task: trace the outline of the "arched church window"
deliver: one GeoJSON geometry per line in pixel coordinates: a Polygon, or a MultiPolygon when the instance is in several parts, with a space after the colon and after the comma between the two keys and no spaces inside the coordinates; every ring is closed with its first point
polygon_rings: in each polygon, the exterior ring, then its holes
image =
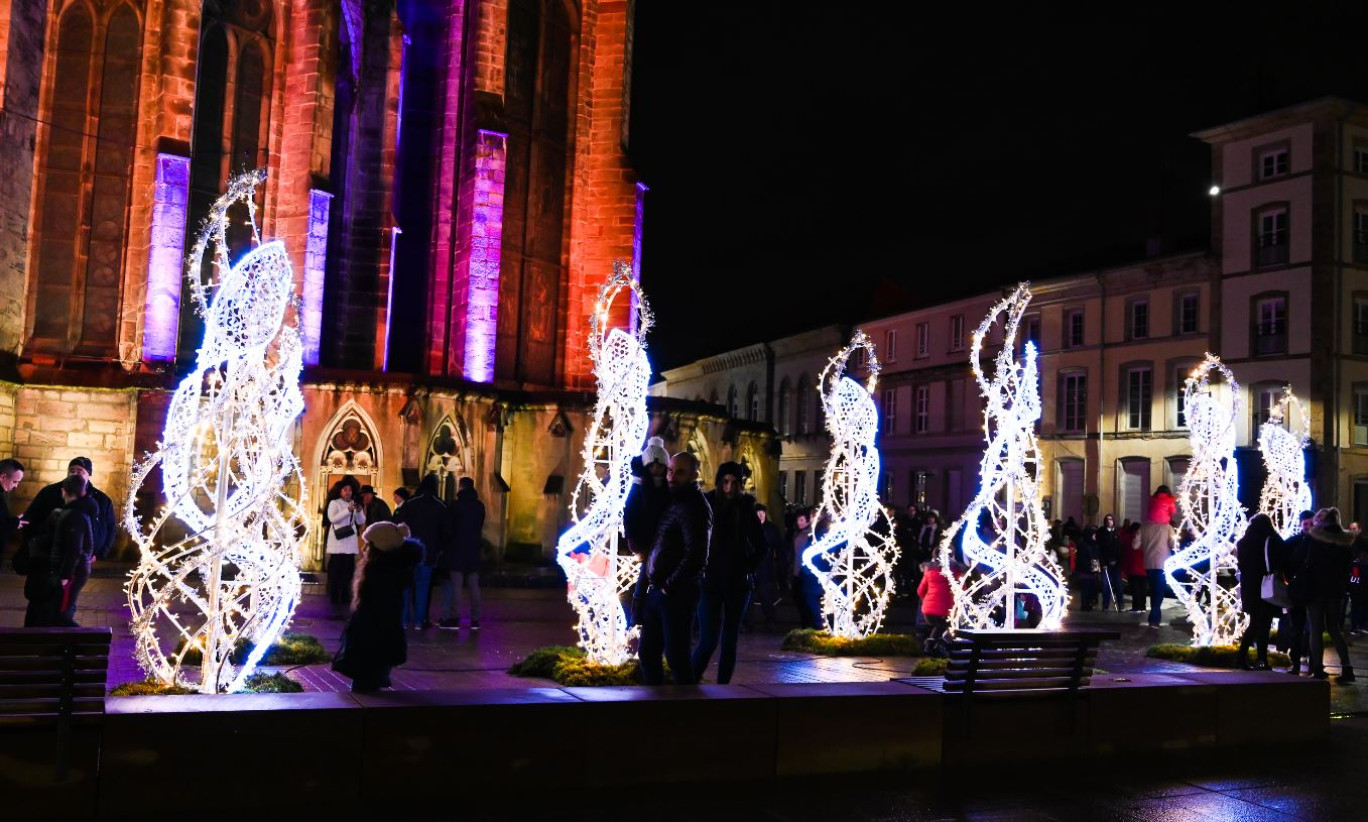
{"type": "Polygon", "coordinates": [[[56,27],[55,68],[48,90],[51,114],[39,163],[39,198],[35,235],[33,310],[34,321],[30,351],[76,352],[108,357],[117,355],[117,323],[136,125],[137,84],[142,28],[135,10],[125,2],[96,2],[96,17],[86,3],[71,3],[61,14],[56,27]]]}
{"type": "Polygon", "coordinates": [[[442,420],[435,429],[430,440],[424,467],[424,473],[436,475],[438,484],[439,498],[448,503],[455,499],[457,482],[464,469],[459,438],[459,428],[450,416],[442,420]]]}

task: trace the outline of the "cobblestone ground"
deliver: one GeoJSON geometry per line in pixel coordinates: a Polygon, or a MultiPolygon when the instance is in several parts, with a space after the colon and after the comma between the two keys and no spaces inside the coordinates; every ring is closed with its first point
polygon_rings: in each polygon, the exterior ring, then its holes
{"type": "MultiPolygon", "coordinates": [[[[533,649],[548,644],[575,644],[574,615],[560,588],[485,588],[481,630],[472,631],[465,622],[460,630],[427,629],[409,631],[409,663],[395,671],[395,688],[414,690],[545,686],[547,681],[513,677],[506,670],[533,649]]],[[[773,632],[763,632],[758,629],[742,636],[735,682],[739,684],[878,681],[910,675],[913,661],[905,658],[827,658],[778,650],[784,631],[797,626],[793,610],[783,603],[778,610],[778,624],[773,632]]],[[[1122,612],[1071,612],[1069,626],[1110,628],[1121,632],[1121,641],[1106,644],[1099,653],[1098,668],[1112,675],[1143,672],[1158,673],[1194,670],[1193,666],[1145,658],[1145,649],[1157,642],[1186,643],[1190,635],[1185,629],[1168,624],[1158,630],[1145,628],[1143,615],[1122,612]]],[[[77,621],[86,626],[109,626],[115,631],[109,681],[111,685],[142,678],[132,656],[132,641],[128,631],[128,613],[122,589],[124,567],[102,566],[82,594],[77,621]]],[[[317,584],[309,584],[292,629],[316,635],[330,652],[335,650],[345,621],[345,613],[332,609],[317,584]]],[[[21,578],[11,573],[0,574],[0,626],[21,626],[24,604],[21,578]]],[[[345,690],[350,684],[323,664],[289,669],[289,675],[310,690],[345,690]]],[[[1333,687],[1334,710],[1342,715],[1368,709],[1367,683],[1333,687]]],[[[897,604],[890,615],[889,630],[910,631],[915,612],[910,606],[897,604]]],[[[1368,636],[1351,641],[1351,654],[1359,671],[1368,671],[1368,636]]],[[[1182,609],[1170,603],[1165,609],[1166,623],[1182,617],[1182,609]]],[[[1326,662],[1334,672],[1339,662],[1328,648],[1326,662]]]]}

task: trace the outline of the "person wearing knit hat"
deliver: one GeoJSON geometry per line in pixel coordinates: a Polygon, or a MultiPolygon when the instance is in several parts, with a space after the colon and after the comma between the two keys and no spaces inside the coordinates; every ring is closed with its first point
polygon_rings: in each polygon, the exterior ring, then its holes
{"type": "Polygon", "coordinates": [[[662,438],[658,436],[653,436],[648,439],[646,447],[641,455],[641,462],[644,468],[653,465],[659,465],[663,474],[669,463],[669,456],[662,438]]]}
{"type": "Polygon", "coordinates": [[[644,570],[644,558],[651,549],[661,519],[671,500],[670,488],[666,480],[669,458],[662,437],[654,436],[649,438],[646,447],[640,456],[632,461],[632,482],[624,507],[624,531],[628,549],[642,561],[641,572],[637,584],[625,606],[630,626],[634,621],[645,593],[644,570]]]}
{"type": "Polygon", "coordinates": [[[343,635],[341,645],[333,661],[332,669],[352,679],[352,691],[366,693],[390,686],[392,668],[406,661],[407,645],[402,623],[404,590],[413,584],[414,570],[423,557],[423,545],[411,538],[408,525],[380,522],[368,526],[362,534],[366,547],[357,563],[354,582],[353,610],[343,635]]]}

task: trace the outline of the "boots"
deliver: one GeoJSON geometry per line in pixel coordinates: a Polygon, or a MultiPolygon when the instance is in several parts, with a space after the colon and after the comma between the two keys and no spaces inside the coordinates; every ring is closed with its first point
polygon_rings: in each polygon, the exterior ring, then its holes
{"type": "Polygon", "coordinates": [[[1346,684],[1355,682],[1356,680],[1352,667],[1348,666],[1342,668],[1342,672],[1336,679],[1336,684],[1346,684]]]}

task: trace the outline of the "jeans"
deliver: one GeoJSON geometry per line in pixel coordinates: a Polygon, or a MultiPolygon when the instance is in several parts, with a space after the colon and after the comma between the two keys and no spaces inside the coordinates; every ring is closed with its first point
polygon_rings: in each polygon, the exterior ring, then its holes
{"type": "Polygon", "coordinates": [[[89,578],[93,559],[86,558],[77,561],[70,581],[67,607],[62,616],[65,618],[59,621],[62,625],[77,627],[74,617],[76,610],[78,596],[89,578]]]}
{"type": "Polygon", "coordinates": [[[800,628],[811,628],[823,631],[826,627],[821,604],[821,584],[815,575],[805,566],[799,575],[794,578],[792,595],[798,611],[800,628]]]}
{"type": "Polygon", "coordinates": [[[736,663],[737,645],[742,615],[746,613],[751,597],[751,592],[748,588],[719,592],[711,592],[705,589],[700,596],[698,607],[698,616],[700,628],[700,641],[691,658],[691,668],[695,677],[701,678],[720,639],[721,649],[718,663],[717,684],[726,684],[730,682],[736,663]]]}
{"type": "Polygon", "coordinates": [[[658,586],[651,586],[645,594],[642,611],[638,619],[641,629],[638,651],[643,682],[648,685],[662,685],[665,681],[662,654],[670,666],[674,684],[691,685],[695,683],[689,650],[693,617],[698,598],[696,587],[686,586],[667,595],[658,586]]]}
{"type": "Polygon", "coordinates": [[[1251,645],[1255,646],[1257,663],[1267,664],[1267,654],[1272,620],[1279,612],[1278,608],[1261,601],[1257,603],[1247,603],[1245,609],[1250,618],[1249,626],[1242,636],[1236,663],[1242,666],[1246,664],[1247,650],[1251,645]]]}
{"type": "Polygon", "coordinates": [[[1328,632],[1338,655],[1341,667],[1345,670],[1352,670],[1347,644],[1343,635],[1343,627],[1345,604],[1343,594],[1315,599],[1306,604],[1308,628],[1310,636],[1310,649],[1308,659],[1308,669],[1314,673],[1324,671],[1324,633],[1328,632]]]}
{"type": "Polygon", "coordinates": [[[1301,661],[1307,652],[1307,639],[1306,635],[1307,621],[1307,606],[1293,604],[1280,622],[1279,629],[1279,644],[1289,654],[1292,670],[1299,670],[1301,661]]]}
{"type": "Polygon", "coordinates": [[[327,555],[327,587],[331,604],[345,606],[352,602],[352,580],[355,568],[356,554],[331,553],[327,555]]]}
{"type": "Polygon", "coordinates": [[[1162,624],[1161,606],[1168,586],[1163,569],[1146,569],[1151,605],[1148,621],[1149,625],[1158,627],[1162,624]]]}
{"type": "Polygon", "coordinates": [[[470,603],[470,620],[477,623],[480,619],[481,605],[481,597],[478,572],[466,572],[450,570],[439,584],[443,597],[443,604],[445,619],[455,621],[460,619],[461,593],[461,586],[468,586],[470,603]]]}
{"type": "Polygon", "coordinates": [[[403,599],[404,604],[403,625],[408,626],[417,626],[430,623],[429,612],[432,573],[433,569],[430,565],[420,564],[414,567],[414,582],[413,586],[405,590],[403,599]]]}

